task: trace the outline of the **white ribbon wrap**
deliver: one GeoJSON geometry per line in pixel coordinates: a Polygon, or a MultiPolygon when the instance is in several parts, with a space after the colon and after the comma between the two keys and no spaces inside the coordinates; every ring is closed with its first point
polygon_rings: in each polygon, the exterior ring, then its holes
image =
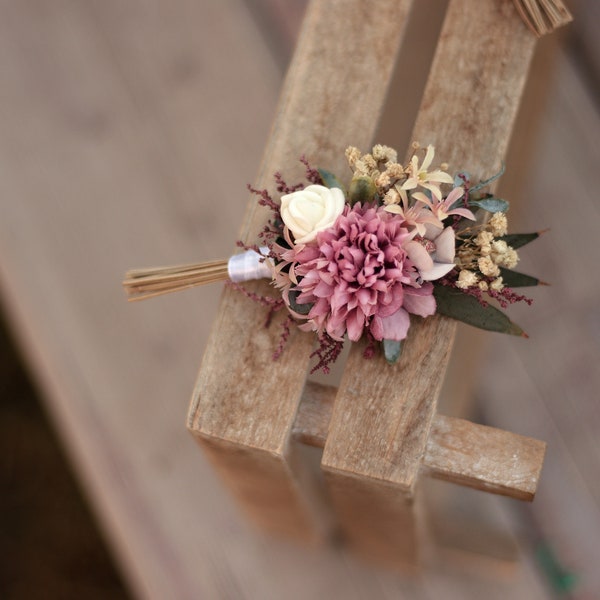
{"type": "Polygon", "coordinates": [[[270,259],[263,257],[269,253],[268,247],[260,247],[261,255],[253,250],[249,250],[231,257],[228,262],[228,275],[230,280],[234,282],[242,282],[264,278],[272,279],[272,274],[270,266],[270,259]]]}

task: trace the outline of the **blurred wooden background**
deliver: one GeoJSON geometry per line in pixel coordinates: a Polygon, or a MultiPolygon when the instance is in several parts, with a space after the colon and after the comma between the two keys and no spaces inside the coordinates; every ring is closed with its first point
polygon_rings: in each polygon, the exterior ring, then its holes
{"type": "MultiPolygon", "coordinates": [[[[514,201],[520,230],[551,228],[552,232],[522,252],[522,268],[553,284],[535,291],[534,309],[514,310],[515,319],[530,333],[528,341],[489,336],[478,382],[476,411],[481,421],[548,441],[549,448],[540,489],[533,506],[493,499],[506,527],[521,536],[523,557],[514,577],[497,580],[446,565],[414,581],[366,566],[335,549],[305,549],[258,534],[243,520],[184,426],[189,396],[220,292],[215,286],[135,305],[127,305],[119,281],[126,268],[229,256],[247,199],[245,187],[256,171],[304,4],[271,0],[141,1],[9,0],[0,4],[0,288],[4,309],[112,549],[135,595],[151,598],[482,598],[547,598],[560,592],[560,572],[536,567],[536,552],[551,547],[560,565],[578,575],[578,584],[565,594],[577,599],[600,597],[600,402],[600,315],[596,236],[600,223],[597,189],[600,143],[597,27],[600,13],[595,1],[580,2],[577,24],[561,35],[561,47],[545,39],[530,79],[535,102],[522,115],[503,193],[514,201]]],[[[399,125],[389,104],[379,141],[403,147],[409,128],[399,125]]],[[[412,41],[418,42],[420,28],[440,20],[444,1],[428,0],[413,28],[412,41]]],[[[401,64],[408,77],[413,61],[401,64]]]]}

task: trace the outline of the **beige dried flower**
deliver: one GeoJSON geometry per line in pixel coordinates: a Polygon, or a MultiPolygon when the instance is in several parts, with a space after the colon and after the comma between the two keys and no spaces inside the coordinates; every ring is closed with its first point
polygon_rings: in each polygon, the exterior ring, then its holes
{"type": "Polygon", "coordinates": [[[368,173],[368,174],[372,174],[373,172],[377,170],[377,162],[371,154],[367,154],[363,155],[362,160],[366,167],[369,172],[368,173]]]}
{"type": "Polygon", "coordinates": [[[380,162],[384,162],[387,160],[386,155],[387,157],[386,150],[386,146],[385,146],[378,144],[374,146],[373,145],[372,154],[373,158],[377,161],[380,162]]]}
{"type": "Polygon", "coordinates": [[[515,267],[519,259],[518,253],[503,240],[495,240],[492,244],[492,252],[491,256],[494,263],[500,266],[511,268],[515,267]]]}
{"type": "Polygon", "coordinates": [[[487,231],[482,231],[474,238],[474,243],[478,246],[490,245],[494,238],[494,236],[491,232],[487,231]]]}
{"type": "Polygon", "coordinates": [[[389,162],[386,166],[386,171],[391,178],[396,179],[402,179],[405,175],[403,167],[399,163],[395,162],[389,162]]]}
{"type": "Polygon", "coordinates": [[[495,256],[501,257],[507,253],[509,249],[508,244],[503,240],[494,240],[491,245],[492,247],[492,253],[495,261],[495,256]]]}
{"type": "Polygon", "coordinates": [[[481,291],[487,291],[489,286],[488,287],[488,282],[484,280],[480,280],[482,281],[479,281],[478,286],[481,291]]]}
{"type": "Polygon", "coordinates": [[[376,145],[373,147],[372,154],[376,161],[386,162],[397,162],[397,154],[396,150],[388,146],[382,145],[376,145]]]}
{"type": "Polygon", "coordinates": [[[482,274],[492,277],[497,277],[500,272],[498,265],[495,264],[489,256],[483,256],[478,259],[478,267],[482,274]]]}
{"type": "Polygon", "coordinates": [[[495,212],[491,218],[488,223],[489,228],[494,237],[499,237],[503,236],[507,234],[507,218],[505,214],[501,212],[495,212]]]}
{"type": "Polygon", "coordinates": [[[387,188],[392,184],[391,180],[387,172],[382,172],[384,173],[380,173],[379,177],[375,180],[375,184],[378,189],[382,189],[387,188]]]}
{"type": "Polygon", "coordinates": [[[503,289],[504,288],[503,279],[502,277],[497,277],[489,286],[491,290],[499,291],[503,289]]]}
{"type": "Polygon", "coordinates": [[[383,204],[386,205],[400,204],[400,195],[396,189],[392,188],[386,192],[383,199],[383,204]]]}
{"type": "Polygon", "coordinates": [[[353,170],[354,168],[354,174],[357,176],[367,176],[369,175],[369,171],[363,159],[357,159],[354,163],[353,170]]]}
{"type": "Polygon", "coordinates": [[[457,255],[455,259],[457,266],[467,269],[476,263],[477,258],[474,249],[471,247],[466,247],[462,246],[458,251],[457,255]]]}
{"type": "Polygon", "coordinates": [[[350,167],[354,169],[357,161],[361,158],[361,153],[357,147],[350,146],[345,150],[345,155],[350,167]]]}
{"type": "Polygon", "coordinates": [[[478,282],[478,276],[474,272],[464,269],[460,271],[458,279],[456,283],[456,287],[460,289],[465,289],[476,286],[478,282]]]}
{"type": "Polygon", "coordinates": [[[519,257],[517,251],[510,247],[506,253],[503,257],[502,267],[503,266],[507,268],[512,269],[517,265],[519,261],[519,257]]]}

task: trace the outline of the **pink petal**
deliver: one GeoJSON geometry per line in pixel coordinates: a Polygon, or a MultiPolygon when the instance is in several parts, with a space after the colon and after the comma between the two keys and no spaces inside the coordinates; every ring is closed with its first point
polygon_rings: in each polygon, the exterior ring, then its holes
{"type": "Polygon", "coordinates": [[[404,292],[404,299],[403,308],[409,312],[422,317],[426,317],[435,314],[436,308],[436,303],[433,294],[433,284],[426,284],[419,288],[405,287],[404,292]]]}
{"type": "Polygon", "coordinates": [[[457,266],[453,263],[441,263],[435,262],[431,269],[423,270],[420,271],[420,275],[424,281],[433,281],[439,279],[447,274],[457,266]]]}
{"type": "Polygon", "coordinates": [[[418,201],[430,207],[433,206],[432,202],[424,193],[420,192],[417,192],[412,194],[412,198],[416,201],[418,201]]]}
{"type": "Polygon", "coordinates": [[[376,340],[386,339],[399,341],[405,339],[410,325],[410,319],[408,313],[401,307],[397,312],[387,317],[374,317],[371,326],[371,332],[376,340]]]}
{"type": "Polygon", "coordinates": [[[447,263],[451,263],[454,261],[455,253],[455,237],[453,227],[446,227],[434,241],[436,246],[435,259],[436,262],[447,263]]]}
{"type": "Polygon", "coordinates": [[[383,298],[380,297],[381,301],[377,309],[377,314],[381,317],[388,317],[395,313],[403,304],[404,295],[403,293],[405,289],[403,285],[395,285],[393,289],[384,294],[383,298]]]}
{"type": "Polygon", "coordinates": [[[425,271],[433,267],[433,260],[427,251],[420,243],[412,241],[405,244],[405,249],[410,259],[419,271],[425,271]]]}
{"type": "Polygon", "coordinates": [[[346,321],[347,329],[348,336],[350,340],[355,342],[359,340],[362,334],[364,322],[364,313],[359,310],[354,310],[348,314],[346,321]]]}
{"type": "Polygon", "coordinates": [[[457,208],[452,210],[447,214],[452,215],[456,215],[454,214],[461,216],[470,220],[476,220],[476,219],[473,213],[469,209],[463,208],[457,208]]]}
{"type": "Polygon", "coordinates": [[[444,202],[448,208],[452,206],[455,202],[463,196],[464,192],[464,188],[460,186],[454,188],[447,196],[444,202]]]}

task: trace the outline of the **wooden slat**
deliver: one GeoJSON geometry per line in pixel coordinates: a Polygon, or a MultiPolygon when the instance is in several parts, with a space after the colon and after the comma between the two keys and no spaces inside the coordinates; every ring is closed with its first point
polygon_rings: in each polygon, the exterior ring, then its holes
{"type": "MultiPolygon", "coordinates": [[[[461,485],[522,500],[533,500],[539,480],[545,452],[545,443],[531,438],[494,428],[472,423],[466,420],[435,414],[423,461],[424,471],[427,475],[461,485]]],[[[298,442],[320,448],[325,446],[337,388],[311,382],[307,382],[293,427],[293,436],[298,442]]],[[[369,398],[359,398],[358,402],[369,403],[369,398]]]]}
{"type": "MultiPolygon", "coordinates": [[[[370,511],[387,515],[375,525],[369,537],[380,540],[379,554],[388,553],[390,560],[412,562],[415,552],[401,556],[407,532],[390,537],[389,485],[398,488],[394,500],[399,520],[405,521],[435,411],[437,398],[448,360],[456,325],[445,319],[430,318],[421,322],[414,321],[399,364],[391,369],[380,356],[362,369],[362,345],[354,345],[338,393],[322,463],[336,510],[346,516],[344,527],[347,535],[357,548],[363,545],[363,506],[354,502],[348,486],[349,477],[362,483],[370,478],[370,511]],[[371,397],[369,403],[359,403],[358,398],[371,397]],[[400,493],[406,495],[405,503],[399,500],[400,493]]],[[[436,145],[438,160],[448,162],[451,171],[464,167],[476,178],[490,175],[498,170],[506,149],[535,42],[510,5],[492,0],[452,0],[449,7],[413,134],[419,143],[436,145]]]]}
{"type": "MultiPolygon", "coordinates": [[[[228,288],[223,295],[199,374],[189,415],[189,429],[206,445],[216,466],[230,482],[243,473],[246,484],[234,487],[239,499],[253,517],[267,528],[304,538],[313,536],[318,512],[312,509],[311,486],[304,486],[302,501],[297,497],[300,463],[290,460],[289,436],[304,383],[313,337],[294,332],[286,350],[276,365],[272,364],[272,354],[280,336],[277,322],[267,330],[264,326],[265,310],[228,288]],[[264,488],[270,491],[265,501],[264,488]]],[[[304,153],[313,163],[344,173],[344,149],[352,143],[365,147],[371,140],[383,103],[395,56],[401,40],[405,18],[411,4],[410,0],[389,0],[379,3],[376,11],[370,11],[363,2],[350,3],[331,0],[325,2],[313,2],[307,12],[299,44],[287,77],[271,136],[256,185],[272,189],[272,173],[281,169],[292,180],[302,177],[303,171],[297,160],[304,153]],[[356,39],[361,39],[361,52],[357,55],[354,51],[356,39]]],[[[240,237],[253,243],[267,218],[266,210],[257,208],[256,199],[251,199],[240,237]]],[[[249,288],[260,293],[269,293],[267,284],[257,284],[249,288]]]]}
{"type": "Polygon", "coordinates": [[[546,447],[544,442],[495,428],[474,424],[461,419],[436,415],[434,419],[423,462],[426,473],[434,477],[485,491],[508,496],[522,500],[532,501],[538,485],[546,447]]]}

